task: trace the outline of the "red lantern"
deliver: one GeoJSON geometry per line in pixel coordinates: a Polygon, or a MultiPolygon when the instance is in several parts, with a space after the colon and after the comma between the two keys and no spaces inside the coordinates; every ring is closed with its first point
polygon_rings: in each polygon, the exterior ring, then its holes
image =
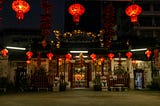
{"type": "Polygon", "coordinates": [[[147,55],[148,59],[149,59],[152,52],[149,50],[148,50],[144,53],[147,55]]]}
{"type": "Polygon", "coordinates": [[[66,59],[66,62],[69,62],[71,57],[73,56],[69,53],[65,55],[66,59]]]}
{"type": "Polygon", "coordinates": [[[6,57],[8,53],[8,50],[7,49],[3,49],[2,51],[1,49],[1,53],[3,57],[6,57]]]}
{"type": "Polygon", "coordinates": [[[130,16],[131,22],[135,23],[136,21],[137,23],[138,18],[137,20],[137,16],[142,12],[142,9],[139,5],[135,4],[133,4],[129,6],[125,9],[125,13],[129,16],[130,16]]]}
{"type": "Polygon", "coordinates": [[[52,60],[53,54],[52,53],[48,53],[47,56],[49,60],[52,60]]]}
{"type": "Polygon", "coordinates": [[[14,0],[12,3],[12,9],[16,12],[16,16],[18,20],[23,20],[24,18],[24,14],[28,12],[29,12],[30,8],[29,2],[28,4],[26,1],[22,0],[14,0]]]}
{"type": "Polygon", "coordinates": [[[96,54],[93,53],[89,56],[93,59],[92,60],[96,59],[96,54]]]}
{"type": "Polygon", "coordinates": [[[101,59],[100,57],[100,61],[103,62],[104,60],[103,56],[101,59]]]}
{"type": "Polygon", "coordinates": [[[126,55],[128,58],[129,60],[131,58],[132,54],[131,52],[127,52],[126,55]]]}
{"type": "Polygon", "coordinates": [[[30,51],[29,50],[26,54],[28,57],[28,59],[31,59],[33,55],[34,54],[30,51]]]}
{"type": "Polygon", "coordinates": [[[73,16],[73,21],[77,23],[80,21],[80,16],[84,14],[85,10],[84,6],[80,4],[73,4],[68,8],[68,12],[73,16]]]}
{"type": "Polygon", "coordinates": [[[66,59],[69,59],[73,56],[69,53],[65,55],[66,59]]]}
{"type": "Polygon", "coordinates": [[[26,63],[29,64],[32,62],[29,60],[27,60],[26,63]]]}
{"type": "Polygon", "coordinates": [[[112,60],[114,56],[114,54],[113,53],[109,53],[108,56],[110,60],[112,60]]]}
{"type": "Polygon", "coordinates": [[[132,60],[132,64],[136,64],[136,60],[132,60]]]}

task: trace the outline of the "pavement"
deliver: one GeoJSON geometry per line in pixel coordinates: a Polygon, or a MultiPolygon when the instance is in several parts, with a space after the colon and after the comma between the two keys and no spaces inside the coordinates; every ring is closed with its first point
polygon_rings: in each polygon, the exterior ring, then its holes
{"type": "Polygon", "coordinates": [[[3,93],[0,92],[0,106],[160,106],[160,91],[129,91],[119,92],[103,91],[83,90],[66,90],[68,91],[60,92],[46,92],[48,91],[32,92],[11,93],[7,94],[3,93]]]}

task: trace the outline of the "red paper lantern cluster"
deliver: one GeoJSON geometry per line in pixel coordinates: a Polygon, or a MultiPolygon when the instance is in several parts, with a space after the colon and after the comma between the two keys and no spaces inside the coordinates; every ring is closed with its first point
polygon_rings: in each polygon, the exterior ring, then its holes
{"type": "Polygon", "coordinates": [[[47,56],[49,60],[52,60],[53,54],[52,53],[48,53],[47,56]]]}
{"type": "MultiPolygon", "coordinates": [[[[43,11],[43,12],[40,16],[40,27],[42,30],[42,32],[41,33],[44,39],[45,41],[47,37],[47,36],[51,34],[52,20],[52,13],[51,9],[52,11],[52,6],[50,2],[48,1],[50,0],[42,0],[41,7],[43,11]]],[[[44,48],[46,46],[45,44],[44,48]]],[[[43,47],[43,44],[42,45],[43,47]]]]}
{"type": "Polygon", "coordinates": [[[84,14],[85,10],[84,6],[80,4],[76,3],[77,4],[73,4],[68,8],[68,12],[73,16],[73,21],[77,23],[79,23],[80,19],[80,16],[84,14]]]}
{"type": "Polygon", "coordinates": [[[137,16],[142,12],[142,9],[139,5],[135,4],[131,4],[133,5],[128,6],[125,11],[125,12],[129,17],[130,15],[131,22],[133,22],[133,23],[137,22],[138,18],[137,20],[137,16]]]}
{"type": "Polygon", "coordinates": [[[14,0],[12,3],[12,9],[16,12],[16,16],[19,21],[23,20],[24,18],[24,14],[28,12],[29,12],[30,8],[29,2],[28,4],[25,0],[14,0]]]}

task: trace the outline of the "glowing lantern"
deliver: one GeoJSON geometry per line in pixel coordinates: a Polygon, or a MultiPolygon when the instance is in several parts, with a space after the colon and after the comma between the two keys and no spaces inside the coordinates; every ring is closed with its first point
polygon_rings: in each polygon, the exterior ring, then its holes
{"type": "Polygon", "coordinates": [[[144,53],[147,55],[148,59],[149,59],[152,52],[149,50],[148,50],[144,53]]]}
{"type": "Polygon", "coordinates": [[[93,53],[89,56],[93,59],[92,60],[96,59],[96,54],[93,53]]]}
{"type": "Polygon", "coordinates": [[[129,6],[125,9],[125,13],[129,16],[130,16],[131,23],[132,22],[134,23],[137,22],[138,18],[137,20],[137,17],[142,11],[142,8],[138,5],[137,4],[133,4],[129,6]]]}
{"type": "Polygon", "coordinates": [[[66,59],[66,62],[69,62],[71,57],[73,56],[69,53],[65,55],[66,59]]]}
{"type": "Polygon", "coordinates": [[[70,59],[72,56],[72,55],[68,53],[68,54],[65,55],[66,59],[70,59]]]}
{"type": "Polygon", "coordinates": [[[59,66],[62,65],[62,58],[60,58],[58,59],[59,63],[59,66]]]}
{"type": "Polygon", "coordinates": [[[12,9],[16,12],[16,16],[18,20],[23,20],[24,18],[24,14],[28,12],[29,12],[30,8],[29,2],[28,4],[26,1],[22,0],[14,0],[12,3],[12,9]]]}
{"type": "Polygon", "coordinates": [[[100,61],[103,62],[104,60],[103,56],[101,59],[100,57],[100,61]]]}
{"type": "Polygon", "coordinates": [[[32,62],[29,60],[27,60],[26,63],[29,64],[32,62]]]}
{"type": "Polygon", "coordinates": [[[84,14],[85,10],[84,6],[80,4],[76,3],[77,4],[73,4],[68,8],[68,12],[73,16],[73,21],[77,23],[80,21],[80,16],[84,14]]]}
{"type": "Polygon", "coordinates": [[[131,52],[127,52],[126,55],[128,58],[129,60],[131,58],[132,54],[131,52]]]}
{"type": "Polygon", "coordinates": [[[48,53],[47,56],[49,60],[52,60],[53,54],[52,53],[48,53]]]}
{"type": "Polygon", "coordinates": [[[28,57],[28,59],[31,59],[33,55],[34,54],[30,51],[29,50],[26,54],[28,57]]]}
{"type": "Polygon", "coordinates": [[[2,51],[1,49],[1,53],[3,57],[6,57],[8,53],[8,50],[7,49],[3,49],[2,51]]]}
{"type": "Polygon", "coordinates": [[[136,64],[136,60],[132,60],[132,64],[136,64]]]}
{"type": "Polygon", "coordinates": [[[112,60],[114,56],[114,54],[113,53],[109,53],[108,56],[110,60],[112,60]]]}

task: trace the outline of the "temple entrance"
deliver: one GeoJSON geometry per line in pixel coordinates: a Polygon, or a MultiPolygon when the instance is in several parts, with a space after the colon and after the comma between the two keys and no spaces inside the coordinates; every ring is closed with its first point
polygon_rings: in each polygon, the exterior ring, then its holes
{"type": "Polygon", "coordinates": [[[87,67],[85,66],[80,67],[79,65],[74,65],[73,72],[73,83],[72,81],[73,85],[73,88],[83,88],[87,87],[87,67]]]}
{"type": "Polygon", "coordinates": [[[91,81],[91,74],[90,63],[87,63],[83,64],[83,65],[78,62],[74,63],[73,62],[71,66],[72,66],[71,70],[72,68],[70,76],[72,76],[71,79],[72,79],[71,82],[71,88],[83,89],[84,88],[89,88],[89,81],[91,81]]]}

